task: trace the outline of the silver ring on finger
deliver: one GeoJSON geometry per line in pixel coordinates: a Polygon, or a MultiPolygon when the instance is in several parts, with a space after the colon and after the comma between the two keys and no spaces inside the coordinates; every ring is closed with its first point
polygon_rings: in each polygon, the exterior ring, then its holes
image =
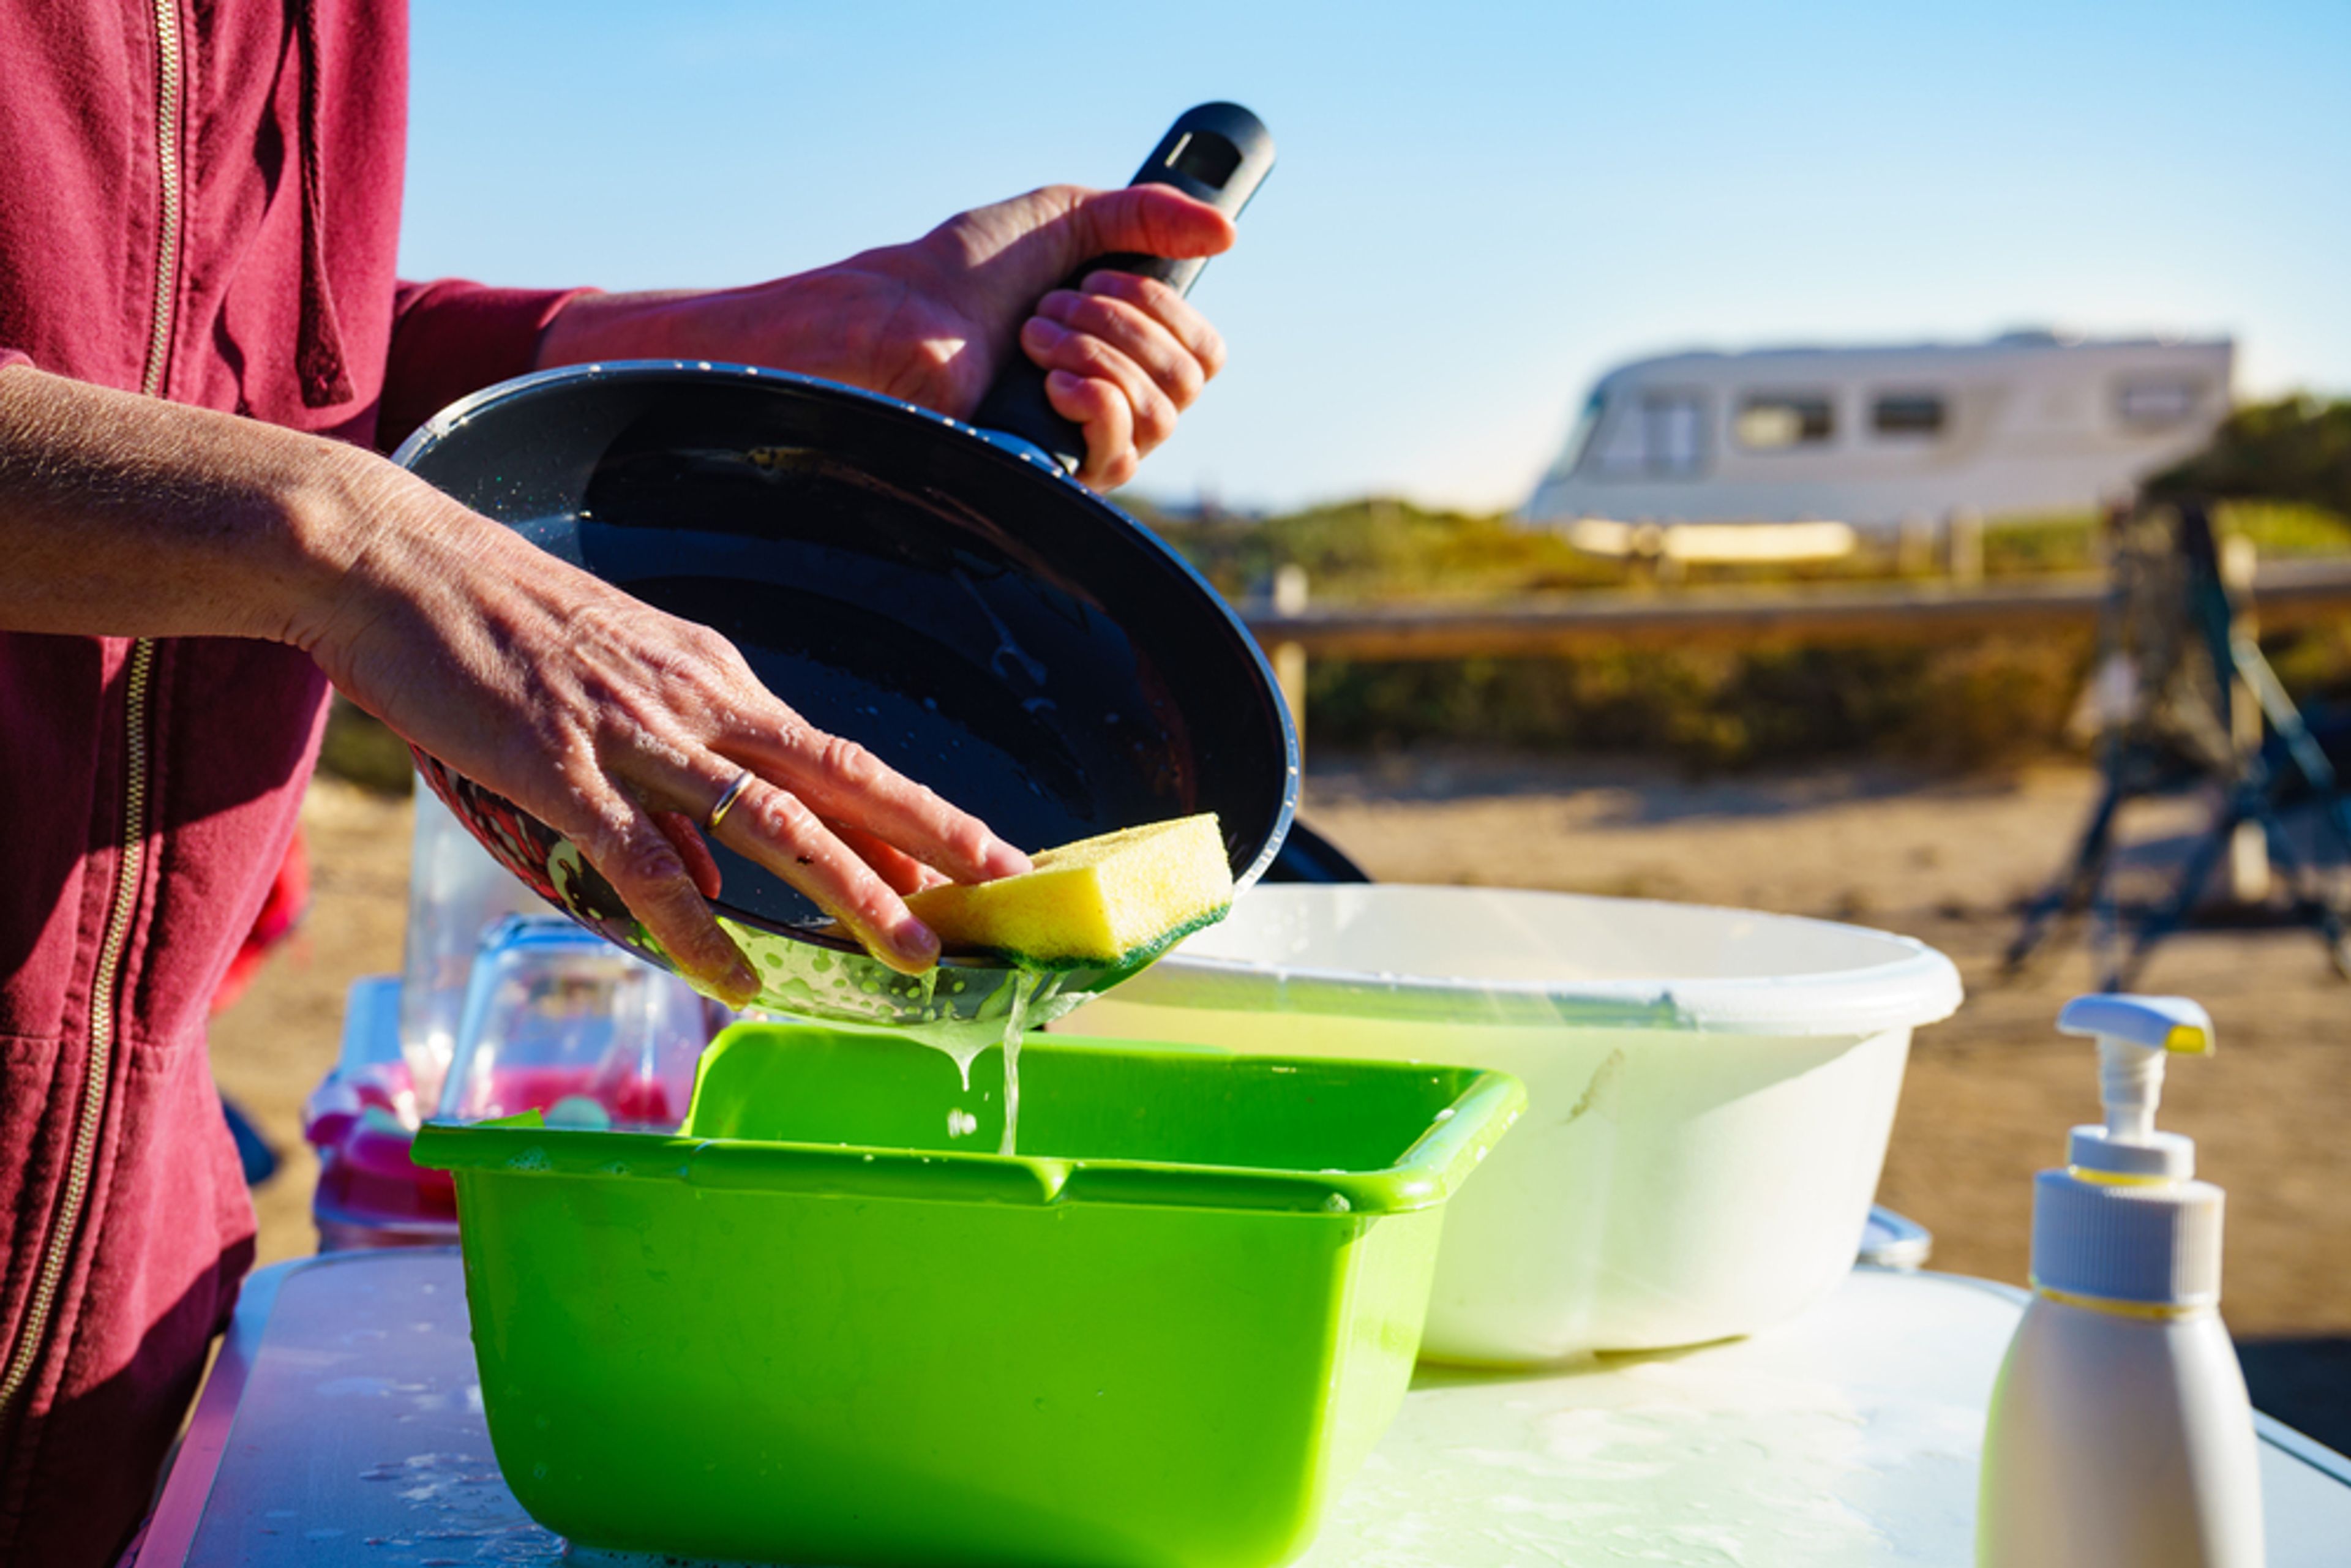
{"type": "Polygon", "coordinates": [[[717,831],[729,810],[755,779],[754,773],[747,768],[739,772],[727,787],[705,817],[704,824],[705,830],[714,832],[717,831]]]}

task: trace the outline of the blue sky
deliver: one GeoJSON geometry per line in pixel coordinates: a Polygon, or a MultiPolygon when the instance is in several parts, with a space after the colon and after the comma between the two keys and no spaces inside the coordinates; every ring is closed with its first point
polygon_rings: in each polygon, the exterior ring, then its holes
{"type": "Polygon", "coordinates": [[[1195,296],[1232,343],[1233,364],[1139,482],[1151,494],[1265,507],[1377,492],[1488,508],[1522,499],[1593,377],[1620,359],[1671,348],[1980,337],[2018,326],[2237,336],[2241,394],[2351,385],[2351,3],[1864,5],[1207,3],[1170,6],[568,0],[413,0],[413,110],[402,266],[409,275],[631,287],[733,284],[800,269],[920,232],[953,211],[1051,180],[1121,183],[1181,108],[1214,97],[1249,104],[1275,132],[1280,163],[1244,222],[1240,248],[1209,268],[1195,296]]]}

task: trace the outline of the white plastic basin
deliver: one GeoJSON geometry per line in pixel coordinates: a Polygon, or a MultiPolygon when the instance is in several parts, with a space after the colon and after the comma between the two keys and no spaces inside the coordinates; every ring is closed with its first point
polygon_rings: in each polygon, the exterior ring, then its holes
{"type": "Polygon", "coordinates": [[[1592,1351],[1670,1347],[1749,1333],[1792,1315],[1830,1290],[1853,1262],[1888,1140],[1912,1028],[1950,1015],[1962,994],[1948,958],[1910,938],[1827,922],[1713,908],[1525,891],[1376,884],[1260,886],[1243,896],[1228,920],[1188,939],[1158,965],[1059,1026],[1077,1032],[1203,1043],[1245,1051],[1414,1060],[1508,1071],[1527,1083],[1531,1108],[1449,1209],[1422,1354],[1443,1361],[1522,1365],[1592,1351]]]}

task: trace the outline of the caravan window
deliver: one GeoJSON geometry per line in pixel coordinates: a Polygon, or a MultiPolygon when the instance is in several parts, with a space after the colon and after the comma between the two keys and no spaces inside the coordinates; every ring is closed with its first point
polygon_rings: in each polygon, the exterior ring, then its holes
{"type": "Polygon", "coordinates": [[[1902,392],[1877,395],[1872,403],[1872,430],[1880,436],[1930,436],[1941,434],[1946,422],[1946,403],[1941,394],[1929,392],[1902,392]]]}
{"type": "Polygon", "coordinates": [[[1594,452],[1594,470],[1599,476],[1614,478],[1695,476],[1704,471],[1706,452],[1704,396],[1695,392],[1646,392],[1630,402],[1603,425],[1594,452]]]}
{"type": "Polygon", "coordinates": [[[2197,414],[2205,396],[2206,383],[2201,378],[2170,376],[2130,378],[2118,382],[2116,392],[2116,412],[2123,424],[2144,429],[2160,428],[2182,423],[2197,414]]]}
{"type": "Polygon", "coordinates": [[[1825,444],[1833,439],[1834,427],[1833,402],[1825,393],[1749,393],[1733,423],[1733,434],[1741,446],[1752,450],[1775,450],[1825,444]]]}

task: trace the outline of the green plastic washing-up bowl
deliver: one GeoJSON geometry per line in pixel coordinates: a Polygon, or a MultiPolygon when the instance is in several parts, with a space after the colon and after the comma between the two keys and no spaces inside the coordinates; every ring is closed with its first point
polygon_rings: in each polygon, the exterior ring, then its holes
{"type": "Polygon", "coordinates": [[[1291,1559],[1398,1408],[1418,1345],[1445,1203],[1519,1113],[1524,1092],[1505,1074],[1412,1064],[1280,1060],[1061,1038],[1020,1056],[1019,1155],[1000,1158],[1002,1052],[979,1058],[967,1090],[947,1056],[902,1039],[806,1027],[745,1024],[713,1044],[680,1136],[549,1129],[518,1122],[423,1128],[414,1158],[455,1174],[468,1296],[488,1427],[506,1480],[531,1515],[579,1545],[723,1561],[1092,1568],[1259,1568],[1291,1559]]]}

